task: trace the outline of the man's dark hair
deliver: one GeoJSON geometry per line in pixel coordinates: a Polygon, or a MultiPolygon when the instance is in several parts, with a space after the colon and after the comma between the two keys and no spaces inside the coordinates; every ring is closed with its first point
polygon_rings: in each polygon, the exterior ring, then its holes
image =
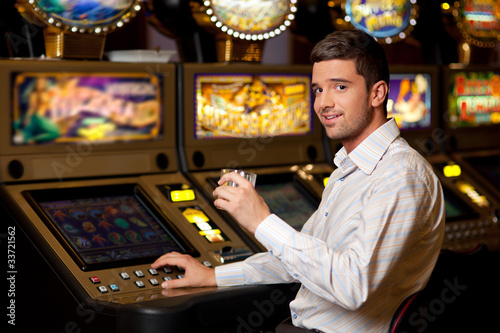
{"type": "MultiPolygon", "coordinates": [[[[389,70],[387,61],[384,50],[380,44],[372,37],[366,33],[360,30],[344,30],[342,31],[336,31],[328,35],[314,46],[310,58],[312,63],[335,59],[346,60],[355,60],[356,73],[364,77],[367,91],[371,90],[374,84],[382,80],[389,86],[389,70]]],[[[388,95],[384,102],[384,110],[386,110],[388,95]]]]}

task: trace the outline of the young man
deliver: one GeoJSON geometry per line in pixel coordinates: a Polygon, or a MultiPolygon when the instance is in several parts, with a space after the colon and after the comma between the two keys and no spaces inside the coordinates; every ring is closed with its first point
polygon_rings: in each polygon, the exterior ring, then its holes
{"type": "Polygon", "coordinates": [[[337,167],[330,177],[318,209],[299,232],[275,215],[247,181],[235,173],[226,174],[219,180],[219,186],[229,180],[238,183],[239,187],[220,186],[214,192],[216,206],[227,211],[267,248],[268,252],[257,254],[242,262],[209,269],[190,257],[176,253],[165,254],[151,266],[176,265],[186,268],[185,278],[164,283],[163,288],[173,288],[189,286],[258,284],[298,282],[302,284],[295,300],[290,303],[292,321],[294,326],[328,332],[387,332],[393,315],[403,299],[424,287],[434,267],[442,242],[444,227],[444,203],[441,186],[430,165],[402,139],[395,121],[387,118],[386,108],[389,79],[388,65],[382,47],[366,33],[357,31],[335,31],[316,45],[311,56],[313,64],[312,86],[315,96],[314,108],[330,139],[341,139],[343,147],[336,155],[334,161],[337,167]]]}

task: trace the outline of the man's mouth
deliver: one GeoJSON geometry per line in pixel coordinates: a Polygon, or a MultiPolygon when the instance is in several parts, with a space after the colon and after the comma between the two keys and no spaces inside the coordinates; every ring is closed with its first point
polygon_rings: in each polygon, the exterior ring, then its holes
{"type": "Polygon", "coordinates": [[[340,117],[341,117],[341,114],[336,114],[332,115],[324,115],[325,123],[325,125],[330,124],[332,124],[337,121],[335,120],[340,117]]]}
{"type": "Polygon", "coordinates": [[[336,118],[337,118],[341,115],[332,115],[330,116],[326,116],[324,117],[328,120],[336,118]]]}

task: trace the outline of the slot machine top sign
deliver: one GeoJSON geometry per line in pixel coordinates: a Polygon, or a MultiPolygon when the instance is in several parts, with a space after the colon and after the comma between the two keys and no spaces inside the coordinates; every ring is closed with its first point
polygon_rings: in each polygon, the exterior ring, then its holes
{"type": "Polygon", "coordinates": [[[464,0],[466,1],[455,2],[453,9],[450,8],[456,21],[463,38],[468,42],[479,47],[495,47],[496,43],[500,40],[500,1],[496,0],[483,0],[479,1],[475,0],[464,0]]]}
{"type": "Polygon", "coordinates": [[[140,0],[17,0],[16,8],[28,21],[40,23],[40,19],[46,25],[44,33],[47,57],[52,58],[81,58],[94,59],[102,57],[106,34],[123,27],[141,10],[140,0]]]}
{"type": "Polygon", "coordinates": [[[357,29],[364,31],[373,37],[379,42],[388,44],[406,38],[413,29],[416,24],[416,19],[418,15],[418,8],[416,5],[416,0],[399,0],[395,1],[373,0],[347,0],[345,6],[346,15],[345,20],[350,23],[357,29]]]}
{"type": "Polygon", "coordinates": [[[287,29],[295,18],[297,0],[206,0],[201,4],[193,2],[193,15],[200,26],[216,35],[217,45],[217,56],[219,61],[260,61],[265,40],[279,35],[287,29]]]}

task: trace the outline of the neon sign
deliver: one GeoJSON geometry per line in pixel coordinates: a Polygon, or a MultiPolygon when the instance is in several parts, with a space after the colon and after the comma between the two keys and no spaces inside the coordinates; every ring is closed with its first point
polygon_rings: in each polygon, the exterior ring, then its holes
{"type": "Polygon", "coordinates": [[[378,0],[347,0],[346,5],[346,20],[350,22],[355,28],[362,30],[366,32],[375,38],[386,43],[390,43],[397,40],[406,38],[408,34],[416,23],[417,9],[415,0],[407,1],[402,0],[393,2],[378,0]]]}

